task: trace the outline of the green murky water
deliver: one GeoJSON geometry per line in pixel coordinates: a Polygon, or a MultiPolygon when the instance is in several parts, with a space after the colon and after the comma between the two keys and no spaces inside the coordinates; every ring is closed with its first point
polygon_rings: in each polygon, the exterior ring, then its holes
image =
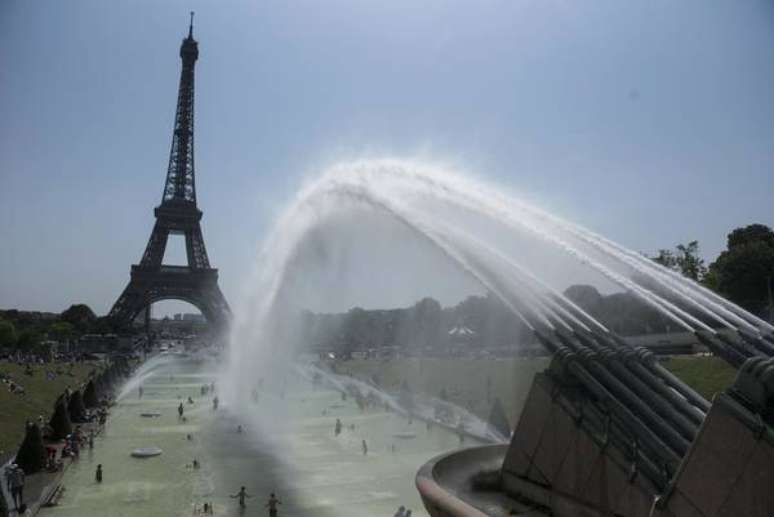
{"type": "Polygon", "coordinates": [[[413,481],[418,467],[431,457],[460,446],[456,434],[437,427],[430,430],[420,421],[409,425],[404,418],[382,411],[361,412],[351,400],[342,401],[338,392],[314,389],[301,379],[289,387],[284,398],[265,394],[256,405],[237,411],[233,408],[212,409],[211,395],[202,398],[199,387],[214,380],[215,364],[168,358],[143,379],[144,395],[141,400],[134,389],[115,406],[105,430],[97,439],[93,451],[84,450],[79,461],[70,466],[64,477],[65,493],[58,506],[41,511],[42,517],[135,516],[194,516],[194,506],[212,502],[217,516],[266,515],[265,501],[272,490],[281,498],[280,516],[391,516],[400,504],[412,509],[414,515],[426,515],[413,481]],[[130,457],[130,452],[137,447],[160,447],[164,452],[158,457],[142,459],[130,457]],[[243,513],[231,497],[243,484],[252,497],[243,513]],[[93,478],[97,463],[104,468],[104,482],[98,485],[93,478]],[[341,418],[345,429],[339,437],[333,436],[334,419],[341,418]],[[184,401],[186,423],[178,419],[177,406],[184,401]],[[160,412],[157,418],[140,417],[142,412],[160,412]],[[195,457],[202,465],[198,470],[190,467],[195,457]],[[362,453],[362,439],[367,441],[368,455],[362,453]],[[185,402],[190,395],[195,404],[185,402]],[[236,432],[241,423],[244,432],[236,432]]]}

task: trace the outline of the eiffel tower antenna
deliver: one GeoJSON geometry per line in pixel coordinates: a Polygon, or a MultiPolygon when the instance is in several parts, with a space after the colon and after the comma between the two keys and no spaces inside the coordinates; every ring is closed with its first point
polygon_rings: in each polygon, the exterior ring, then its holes
{"type": "Polygon", "coordinates": [[[188,37],[189,39],[193,39],[192,33],[193,29],[193,25],[194,11],[191,11],[190,14],[190,18],[189,33],[188,37]]]}

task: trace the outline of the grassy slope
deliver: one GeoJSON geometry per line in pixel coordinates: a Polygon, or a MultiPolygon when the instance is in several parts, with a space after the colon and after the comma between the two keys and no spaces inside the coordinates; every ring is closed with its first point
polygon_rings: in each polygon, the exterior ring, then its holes
{"type": "MultiPolygon", "coordinates": [[[[387,361],[371,360],[355,360],[337,363],[337,372],[368,377],[375,375],[379,377],[381,386],[388,391],[397,392],[405,379],[412,391],[417,391],[437,397],[444,387],[450,401],[469,409],[486,420],[495,397],[500,397],[505,405],[511,425],[515,425],[528,393],[534,374],[546,368],[550,361],[545,358],[535,359],[507,359],[503,360],[481,359],[403,359],[387,361]],[[487,398],[487,378],[491,379],[491,395],[487,398]]],[[[736,375],[735,370],[716,357],[675,357],[664,360],[664,366],[674,373],[710,401],[716,393],[730,386],[736,375]]]]}
{"type": "Polygon", "coordinates": [[[663,363],[664,366],[711,402],[715,394],[729,387],[733,382],[736,376],[736,371],[724,361],[717,357],[704,357],[681,356],[670,358],[663,363]]]}
{"type": "MultiPolygon", "coordinates": [[[[24,424],[26,420],[33,420],[42,414],[47,421],[53,411],[53,405],[58,396],[69,386],[74,389],[81,385],[88,377],[89,373],[98,367],[96,363],[86,363],[74,365],[72,377],[65,374],[59,375],[53,380],[46,380],[44,367],[39,365],[34,367],[34,376],[28,376],[24,374],[24,367],[6,362],[0,362],[0,371],[22,385],[27,393],[20,395],[11,393],[5,384],[0,384],[0,456],[7,452],[12,452],[20,443],[24,434],[24,424]]],[[[67,372],[70,367],[62,366],[63,371],[67,372]]]]}

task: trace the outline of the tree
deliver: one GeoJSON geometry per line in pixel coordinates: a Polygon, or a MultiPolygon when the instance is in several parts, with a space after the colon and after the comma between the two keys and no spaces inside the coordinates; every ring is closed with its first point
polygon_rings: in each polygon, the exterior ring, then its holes
{"type": "Polygon", "coordinates": [[[728,234],[727,247],[710,266],[707,284],[732,301],[755,314],[772,317],[771,292],[774,287],[774,232],[768,227],[759,223],[736,229],[728,234]]]}
{"type": "Polygon", "coordinates": [[[694,280],[698,281],[702,280],[707,271],[704,261],[699,255],[699,246],[698,241],[694,240],[686,244],[678,244],[674,251],[667,249],[660,249],[657,256],[651,258],[652,260],[670,269],[681,272],[685,276],[694,280]]]}
{"type": "Polygon", "coordinates": [[[45,466],[46,452],[42,437],[41,431],[36,423],[28,422],[26,425],[26,430],[24,439],[16,455],[15,461],[23,470],[27,474],[32,474],[41,470],[45,466]]]}
{"type": "Polygon", "coordinates": [[[665,267],[671,269],[677,269],[677,260],[672,250],[666,249],[660,249],[657,256],[652,258],[653,261],[660,264],[665,267]]]}
{"type": "Polygon", "coordinates": [[[57,440],[63,439],[72,432],[72,426],[68,410],[66,397],[63,395],[59,397],[56,403],[54,413],[49,423],[52,430],[52,439],[57,440]]]}
{"type": "Polygon", "coordinates": [[[12,322],[0,318],[0,348],[11,348],[16,346],[18,337],[16,332],[16,328],[12,322]]]}
{"type": "Polygon", "coordinates": [[[683,275],[696,281],[700,281],[706,273],[707,269],[702,258],[700,258],[698,241],[693,240],[686,245],[681,244],[677,245],[676,249],[678,253],[676,257],[677,267],[683,275]]]}
{"type": "Polygon", "coordinates": [[[441,324],[442,307],[439,302],[431,298],[426,297],[415,304],[411,312],[411,340],[413,344],[421,349],[427,347],[431,347],[437,344],[441,338],[443,331],[441,324]]]}
{"type": "Polygon", "coordinates": [[[97,318],[94,312],[85,304],[73,304],[68,309],[61,313],[60,317],[62,321],[69,323],[80,333],[86,333],[90,332],[97,318]]]}
{"type": "Polygon", "coordinates": [[[39,332],[35,329],[26,329],[19,334],[17,341],[17,347],[27,352],[31,352],[39,346],[41,341],[41,336],[39,332]]]}
{"type": "Polygon", "coordinates": [[[116,329],[111,319],[107,316],[103,316],[98,318],[97,318],[93,325],[92,330],[94,333],[101,334],[106,334],[115,333],[116,329]]]}
{"type": "Polygon", "coordinates": [[[774,233],[768,226],[761,224],[753,224],[745,227],[734,229],[727,237],[727,246],[729,250],[752,243],[762,242],[774,247],[774,233]]]}
{"type": "Polygon", "coordinates": [[[75,328],[73,324],[65,321],[58,321],[50,326],[48,333],[50,338],[61,343],[66,342],[74,338],[75,334],[75,328]]]}
{"type": "Polygon", "coordinates": [[[84,405],[88,408],[92,408],[97,407],[99,403],[95,384],[93,380],[90,380],[87,384],[84,390],[83,395],[83,401],[84,405]]]}
{"type": "Polygon", "coordinates": [[[81,423],[86,421],[86,410],[81,392],[77,390],[71,394],[68,404],[68,411],[71,422],[81,423]]]}

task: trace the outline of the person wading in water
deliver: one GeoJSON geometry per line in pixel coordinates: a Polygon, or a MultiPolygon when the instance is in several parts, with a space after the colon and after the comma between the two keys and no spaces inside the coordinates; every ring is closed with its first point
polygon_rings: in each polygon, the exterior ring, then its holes
{"type": "Polygon", "coordinates": [[[246,506],[245,498],[249,498],[253,497],[251,496],[246,493],[246,489],[243,485],[236,494],[229,496],[232,498],[238,498],[240,508],[245,508],[246,506]]]}
{"type": "Polygon", "coordinates": [[[277,517],[278,513],[277,505],[281,505],[281,501],[275,496],[275,493],[271,493],[268,501],[265,506],[269,509],[269,517],[277,517]]]}

